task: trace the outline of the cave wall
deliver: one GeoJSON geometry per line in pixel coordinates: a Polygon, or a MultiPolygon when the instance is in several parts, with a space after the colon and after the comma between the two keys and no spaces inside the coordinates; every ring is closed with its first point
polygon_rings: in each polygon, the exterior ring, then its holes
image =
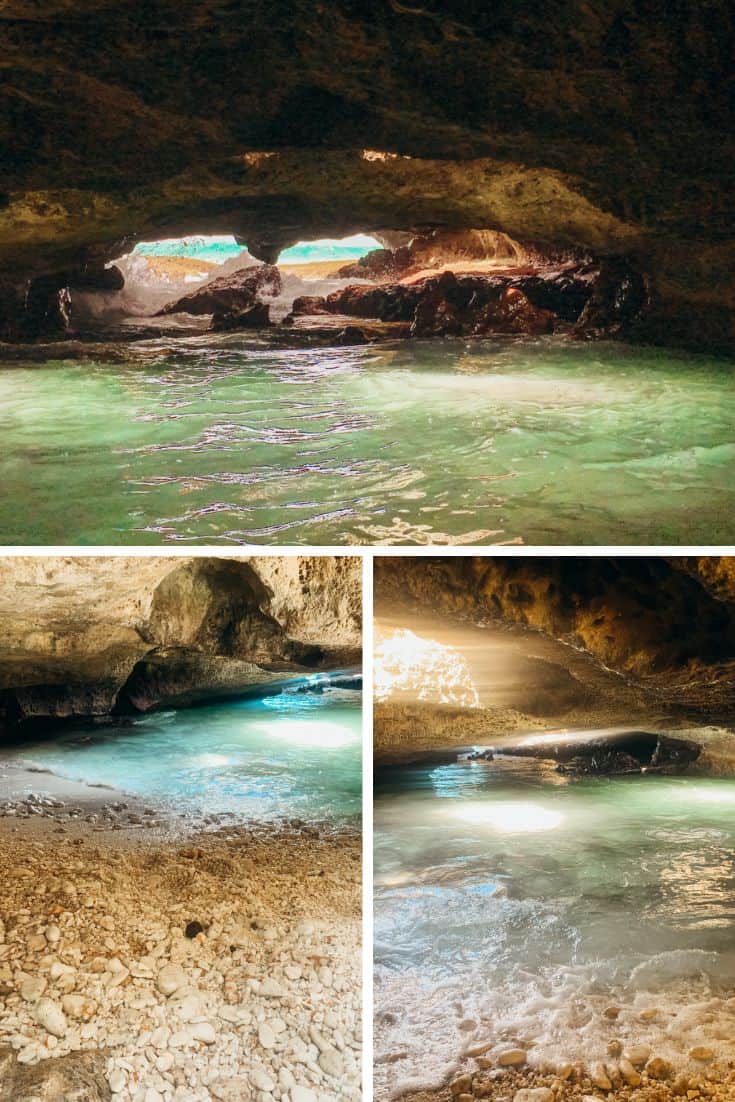
{"type": "Polygon", "coordinates": [[[104,0],[6,0],[1,9],[5,73],[0,91],[0,282],[7,331],[30,275],[93,267],[139,239],[207,232],[234,232],[265,261],[298,238],[433,228],[499,230],[520,241],[627,255],[650,281],[651,309],[638,337],[733,352],[735,283],[732,210],[735,139],[734,15],[727,1],[661,3],[650,0],[521,2],[487,5],[471,0],[425,0],[419,6],[384,0],[367,5],[345,0],[330,4],[204,0],[134,0],[123,6],[104,0]]]}
{"type": "Polygon", "coordinates": [[[339,668],[359,662],[361,642],[361,562],[354,557],[295,556],[281,572],[276,557],[33,557],[6,558],[0,569],[0,732],[24,721],[124,713],[262,686],[298,673],[339,668]]]}
{"type": "Polygon", "coordinates": [[[503,621],[536,630],[584,651],[612,670],[633,678],[664,677],[691,669],[715,668],[735,661],[735,573],[731,558],[672,559],[633,556],[615,558],[537,557],[377,558],[375,589],[377,608],[396,605],[434,611],[449,618],[503,621]]]}

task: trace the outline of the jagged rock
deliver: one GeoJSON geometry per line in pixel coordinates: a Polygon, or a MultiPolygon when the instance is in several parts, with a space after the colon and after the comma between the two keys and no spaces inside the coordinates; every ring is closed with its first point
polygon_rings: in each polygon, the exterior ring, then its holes
{"type": "Polygon", "coordinates": [[[293,301],[290,314],[291,317],[324,315],[330,313],[326,306],[326,299],[322,296],[298,296],[293,301]]]}
{"type": "Polygon", "coordinates": [[[346,346],[367,344],[371,343],[371,336],[363,329],[356,326],[347,326],[337,332],[333,340],[333,344],[337,346],[346,346]]]}
{"type": "Polygon", "coordinates": [[[147,710],[163,699],[177,699],[183,704],[191,699],[240,691],[247,686],[266,685],[290,671],[352,667],[358,660],[361,635],[360,562],[352,557],[337,559],[297,556],[287,562],[277,557],[229,559],[225,556],[175,559],[157,556],[147,558],[18,560],[0,576],[0,626],[5,644],[0,660],[0,734],[71,717],[123,717],[147,710]]]}
{"type": "Polygon", "coordinates": [[[476,335],[501,334],[519,334],[536,335],[552,332],[554,327],[554,315],[551,311],[534,307],[524,293],[516,287],[507,287],[501,294],[497,303],[488,304],[475,320],[473,331],[476,335]]]}
{"type": "Polygon", "coordinates": [[[228,331],[240,329],[257,329],[269,327],[273,324],[270,319],[270,306],[265,303],[257,303],[247,309],[214,314],[210,328],[214,331],[228,331]]]}
{"type": "Polygon", "coordinates": [[[594,269],[589,266],[561,268],[522,274],[456,275],[450,271],[406,283],[390,283],[373,286],[353,285],[330,294],[322,301],[329,312],[356,317],[375,318],[385,322],[409,322],[411,337],[438,337],[468,335],[517,334],[535,335],[552,331],[557,317],[566,323],[577,319],[591,293],[594,269]]]}
{"type": "Polygon", "coordinates": [[[574,774],[592,774],[639,773],[643,770],[681,770],[698,759],[702,746],[691,740],[671,737],[658,732],[634,731],[623,731],[574,741],[563,737],[556,744],[546,741],[542,744],[514,747],[508,752],[516,756],[560,761],[559,772],[574,774]]]}
{"type": "Polygon", "coordinates": [[[19,333],[22,339],[33,340],[40,338],[56,338],[66,336],[71,328],[71,296],[64,276],[53,275],[34,278],[28,284],[22,306],[22,312],[18,325],[19,333]]]}
{"type": "Polygon", "coordinates": [[[644,279],[625,258],[606,258],[589,297],[576,323],[575,334],[585,338],[611,338],[630,337],[643,315],[648,302],[648,293],[644,279]]]}
{"type": "Polygon", "coordinates": [[[387,249],[373,250],[353,263],[342,266],[336,273],[339,278],[346,279],[354,278],[376,280],[395,277],[404,273],[414,264],[411,247],[403,246],[395,250],[387,249]]]}
{"type": "Polygon", "coordinates": [[[115,265],[90,267],[72,272],[68,277],[68,285],[71,290],[75,291],[108,293],[122,290],[125,284],[125,280],[122,271],[115,265]]]}
{"type": "Polygon", "coordinates": [[[266,265],[252,265],[213,280],[197,290],[170,303],[157,312],[156,317],[177,313],[186,313],[196,315],[241,313],[257,305],[263,297],[273,297],[282,290],[281,276],[277,267],[266,265]]]}

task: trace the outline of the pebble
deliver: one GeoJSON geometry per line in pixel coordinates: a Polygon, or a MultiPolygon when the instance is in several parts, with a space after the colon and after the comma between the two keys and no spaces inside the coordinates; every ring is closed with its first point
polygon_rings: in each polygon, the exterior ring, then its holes
{"type": "Polygon", "coordinates": [[[282,998],[288,995],[287,990],[279,983],[276,980],[269,977],[261,983],[258,994],[265,997],[282,998]]]}
{"type": "Polygon", "coordinates": [[[215,1029],[209,1022],[194,1023],[190,1028],[190,1034],[194,1040],[197,1040],[208,1045],[216,1043],[217,1035],[215,1029]]]}
{"type": "Polygon", "coordinates": [[[119,1069],[115,1069],[107,1075],[107,1081],[112,1093],[120,1093],[125,1089],[127,1082],[127,1076],[125,1072],[119,1069]]]}
{"type": "Polygon", "coordinates": [[[604,1091],[610,1091],[612,1088],[612,1084],[608,1076],[604,1067],[601,1063],[596,1063],[591,1066],[589,1073],[590,1078],[595,1086],[604,1091]]]}
{"type": "Polygon", "coordinates": [[[36,1005],[34,1013],[35,1021],[50,1034],[57,1037],[63,1037],[67,1030],[66,1018],[60,1006],[53,999],[42,997],[36,1005]]]}
{"type": "Polygon", "coordinates": [[[22,982],[20,988],[21,997],[27,1002],[36,1002],[40,999],[47,987],[46,981],[42,977],[28,976],[22,982]]]}
{"type": "Polygon", "coordinates": [[[542,1087],[540,1088],[523,1088],[517,1091],[514,1096],[514,1102],[555,1102],[555,1097],[553,1091],[548,1088],[542,1087]]]}
{"type": "Polygon", "coordinates": [[[457,1096],[470,1091],[472,1086],[472,1076],[468,1074],[462,1074],[450,1083],[450,1090],[453,1095],[457,1096]]]}
{"type": "Polygon", "coordinates": [[[625,1049],[623,1055],[634,1067],[639,1068],[646,1064],[651,1055],[651,1049],[643,1045],[633,1045],[625,1049]]]}
{"type": "Polygon", "coordinates": [[[267,1049],[271,1048],[275,1045],[276,1039],[275,1033],[268,1023],[263,1023],[259,1026],[258,1033],[258,1038],[261,1046],[267,1049]]]}
{"type": "Polygon", "coordinates": [[[166,996],[170,996],[180,988],[186,985],[188,981],[186,974],[181,966],[175,963],[169,963],[160,970],[157,977],[157,986],[160,992],[166,996]]]}
{"type": "Polygon", "coordinates": [[[673,1074],[673,1070],[670,1064],[665,1060],[659,1057],[653,1057],[645,1064],[645,1069],[650,1078],[658,1080],[664,1080],[670,1078],[673,1074]]]}
{"type": "Polygon", "coordinates": [[[344,1068],[344,1062],[342,1057],[336,1049],[327,1049],[319,1055],[318,1062],[320,1068],[328,1075],[333,1078],[337,1079],[341,1078],[344,1068]]]}
{"type": "Polygon", "coordinates": [[[317,1102],[317,1095],[313,1090],[301,1085],[296,1085],[290,1088],[290,1092],[291,1102],[317,1102]]]}
{"type": "Polygon", "coordinates": [[[715,1055],[714,1051],[710,1048],[703,1046],[698,1046],[691,1049],[689,1053],[689,1057],[694,1060],[700,1062],[710,1062],[714,1059],[715,1055]]]}
{"type": "Polygon", "coordinates": [[[497,1063],[499,1067],[516,1067],[524,1065],[527,1059],[527,1054],[525,1050],[521,1049],[510,1049],[505,1050],[498,1054],[497,1059],[497,1063]]]}
{"type": "Polygon", "coordinates": [[[622,1058],[619,1062],[618,1067],[623,1078],[628,1085],[635,1088],[641,1084],[641,1077],[638,1073],[633,1065],[628,1059],[622,1058]]]}
{"type": "Polygon", "coordinates": [[[250,1073],[250,1080],[252,1084],[257,1090],[269,1093],[275,1089],[275,1083],[265,1071],[263,1068],[254,1068],[250,1073]]]}

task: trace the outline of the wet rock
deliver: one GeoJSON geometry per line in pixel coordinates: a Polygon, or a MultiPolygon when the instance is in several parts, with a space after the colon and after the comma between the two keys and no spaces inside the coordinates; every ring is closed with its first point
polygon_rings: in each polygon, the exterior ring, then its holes
{"type": "Polygon", "coordinates": [[[112,264],[108,266],[96,267],[92,266],[75,270],[68,274],[68,285],[71,290],[89,293],[110,293],[122,290],[125,284],[125,280],[122,271],[116,265],[112,264]]]}
{"type": "Polygon", "coordinates": [[[269,327],[273,324],[270,319],[270,306],[265,303],[257,303],[243,310],[218,313],[214,313],[210,328],[214,331],[229,331],[241,329],[257,329],[269,327]]]}
{"type": "Polygon", "coordinates": [[[600,1089],[604,1091],[610,1091],[612,1088],[612,1083],[604,1066],[600,1063],[594,1063],[589,1070],[589,1076],[593,1084],[600,1089]]]}
{"type": "Polygon", "coordinates": [[[623,1055],[634,1067],[639,1068],[644,1066],[651,1055],[651,1049],[644,1045],[631,1045],[625,1049],[623,1055]]]}
{"type": "Polygon", "coordinates": [[[472,332],[477,335],[501,334],[506,335],[527,335],[534,336],[552,332],[554,328],[554,315],[551,311],[533,306],[526,295],[516,287],[508,287],[501,293],[497,302],[488,304],[476,317],[472,332]]]}
{"type": "Polygon", "coordinates": [[[400,274],[404,274],[415,263],[412,254],[411,249],[407,246],[402,246],[394,250],[385,248],[373,250],[354,262],[343,266],[336,273],[339,279],[352,279],[356,278],[375,280],[393,278],[400,274]]]}
{"type": "Polygon", "coordinates": [[[329,315],[331,313],[326,306],[326,299],[322,296],[299,296],[294,299],[289,317],[329,315]]]}
{"type": "Polygon", "coordinates": [[[277,267],[266,265],[254,265],[213,280],[201,288],[166,305],[154,316],[162,316],[177,313],[187,313],[197,315],[220,315],[243,312],[258,304],[263,297],[272,297],[280,293],[282,286],[281,276],[277,267]]]}
{"type": "Polygon", "coordinates": [[[659,732],[635,731],[621,731],[577,741],[560,740],[558,744],[548,742],[543,745],[534,745],[512,748],[512,755],[551,759],[559,762],[559,772],[576,775],[597,774],[639,773],[643,771],[680,771],[696,760],[701,752],[701,745],[691,740],[672,737],[659,732]]]}
{"type": "Polygon", "coordinates": [[[525,1050],[518,1048],[501,1051],[498,1055],[496,1063],[500,1067],[518,1067],[524,1065],[527,1059],[527,1054],[525,1050]]]}
{"type": "Polygon", "coordinates": [[[690,1050],[689,1055],[690,1058],[698,1062],[707,1063],[712,1061],[715,1056],[714,1050],[705,1046],[696,1046],[690,1050]]]}
{"type": "Polygon", "coordinates": [[[66,281],[65,273],[38,277],[30,281],[26,289],[22,305],[22,312],[18,328],[18,336],[24,340],[51,339],[65,336],[71,331],[71,296],[66,281]]]}
{"type": "Polygon", "coordinates": [[[336,346],[343,346],[362,345],[371,343],[371,338],[365,330],[356,326],[347,326],[337,332],[332,343],[336,346]]]}
{"type": "Polygon", "coordinates": [[[666,1080],[671,1078],[673,1074],[673,1069],[670,1063],[662,1058],[658,1057],[653,1057],[645,1064],[645,1070],[649,1077],[656,1080],[666,1080]]]}
{"type": "Polygon", "coordinates": [[[609,257],[602,263],[599,276],[595,282],[589,299],[581,313],[575,327],[575,335],[586,338],[625,338],[630,336],[637,322],[641,320],[648,303],[648,292],[642,276],[623,258],[609,257]]]}
{"type": "Polygon", "coordinates": [[[514,1096],[513,1102],[554,1102],[555,1098],[553,1091],[549,1088],[543,1087],[537,1088],[523,1088],[517,1091],[514,1096]]]}
{"type": "Polygon", "coordinates": [[[629,1060],[622,1058],[618,1065],[620,1073],[623,1078],[628,1085],[635,1088],[641,1084],[641,1077],[638,1073],[633,1065],[629,1060]]]}
{"type": "Polygon", "coordinates": [[[472,1083],[472,1076],[466,1073],[454,1079],[450,1084],[450,1090],[453,1095],[457,1096],[471,1091],[472,1083]]]}

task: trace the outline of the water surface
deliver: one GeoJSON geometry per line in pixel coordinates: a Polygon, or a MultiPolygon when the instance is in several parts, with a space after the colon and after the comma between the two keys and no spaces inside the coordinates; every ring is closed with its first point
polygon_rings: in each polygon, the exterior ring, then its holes
{"type": "Polygon", "coordinates": [[[185,340],[171,338],[127,348],[124,362],[106,362],[103,345],[97,362],[66,360],[6,364],[0,371],[1,480],[0,541],[6,544],[246,543],[250,544],[473,543],[586,544],[642,544],[735,543],[735,389],[731,362],[617,345],[584,345],[552,340],[492,342],[442,341],[341,349],[285,349],[237,334],[185,340]]]}
{"type": "MultiPolygon", "coordinates": [[[[31,762],[70,780],[109,785],[179,812],[207,814],[229,812],[242,819],[271,820],[294,817],[309,820],[344,819],[361,813],[361,693],[334,688],[318,694],[288,690],[258,699],[251,696],[186,709],[160,712],[96,729],[86,724],[65,727],[51,737],[3,750],[2,762],[31,762]]],[[[39,773],[38,786],[43,787],[43,775],[39,773]]]]}
{"type": "Polygon", "coordinates": [[[644,1043],[675,1063],[683,1061],[694,1044],[712,1045],[723,1060],[735,1057],[735,779],[698,777],[564,778],[538,763],[508,759],[492,762],[392,769],[375,792],[375,849],[376,1071],[380,1089],[441,1081],[463,1049],[479,1042],[528,1047],[533,1063],[605,1059],[608,1040],[644,1043]],[[601,1013],[612,1004],[622,1008],[619,1020],[611,1024],[601,1013]],[[653,1020],[641,1021],[641,1012],[657,1010],[653,1020]]]}

